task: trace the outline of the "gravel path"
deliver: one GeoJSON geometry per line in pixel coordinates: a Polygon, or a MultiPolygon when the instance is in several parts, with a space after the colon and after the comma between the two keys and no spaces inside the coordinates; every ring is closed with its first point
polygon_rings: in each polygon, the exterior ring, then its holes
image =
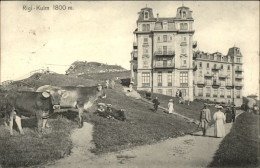
{"type": "MultiPolygon", "coordinates": [[[[206,137],[202,136],[202,132],[198,132],[192,135],[187,135],[182,137],[174,138],[159,142],[155,144],[142,146],[131,149],[121,151],[97,156],[93,154],[88,150],[93,147],[92,140],[92,132],[93,126],[88,123],[84,123],[84,128],[75,130],[72,134],[72,140],[74,147],[70,156],[45,166],[45,167],[80,168],[132,168],[157,168],[164,167],[162,168],[183,167],[181,168],[190,167],[205,167],[211,162],[216,151],[219,145],[223,138],[214,138],[214,127],[209,128],[206,137]]],[[[232,123],[225,124],[226,134],[229,133],[232,126],[232,123]]],[[[237,111],[238,116],[243,111],[237,111]]]]}

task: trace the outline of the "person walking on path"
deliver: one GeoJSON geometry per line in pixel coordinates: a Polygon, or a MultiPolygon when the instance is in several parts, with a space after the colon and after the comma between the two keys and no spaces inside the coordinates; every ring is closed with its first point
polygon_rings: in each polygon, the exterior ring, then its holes
{"type": "Polygon", "coordinates": [[[215,107],[219,110],[218,111],[214,113],[213,120],[214,118],[215,124],[214,129],[214,133],[215,137],[224,137],[225,135],[225,129],[224,125],[226,120],[225,114],[220,110],[224,108],[221,106],[219,106],[215,107]]]}
{"type": "Polygon", "coordinates": [[[154,112],[157,112],[158,107],[160,103],[158,99],[158,97],[155,97],[154,101],[153,99],[154,107],[154,112]]]}
{"type": "Polygon", "coordinates": [[[236,110],[235,105],[232,105],[232,109],[231,107],[232,111],[231,109],[232,115],[232,122],[235,122],[236,114],[236,110]]]}
{"type": "Polygon", "coordinates": [[[173,101],[174,100],[170,99],[168,105],[168,110],[169,114],[172,114],[174,111],[173,105],[173,101]]]}
{"type": "Polygon", "coordinates": [[[115,81],[113,79],[111,82],[111,89],[114,89],[115,85],[115,81]]]}
{"type": "Polygon", "coordinates": [[[203,132],[203,136],[207,135],[206,134],[207,128],[208,128],[208,124],[211,120],[211,113],[207,106],[207,104],[204,104],[204,107],[201,111],[200,117],[201,127],[203,132]]]}
{"type": "Polygon", "coordinates": [[[109,80],[107,78],[106,83],[106,88],[109,88],[109,80]]]}

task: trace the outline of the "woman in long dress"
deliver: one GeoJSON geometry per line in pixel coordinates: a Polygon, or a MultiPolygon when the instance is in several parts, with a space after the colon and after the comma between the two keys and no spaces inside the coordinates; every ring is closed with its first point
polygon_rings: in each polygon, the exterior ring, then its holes
{"type": "Polygon", "coordinates": [[[173,101],[174,100],[170,99],[168,105],[168,110],[171,115],[174,111],[173,106],[173,101]]]}
{"type": "Polygon", "coordinates": [[[224,124],[226,120],[225,114],[220,110],[224,108],[221,106],[216,107],[218,108],[218,111],[214,113],[214,114],[213,118],[215,122],[214,133],[215,137],[224,137],[225,135],[225,129],[224,124]]]}

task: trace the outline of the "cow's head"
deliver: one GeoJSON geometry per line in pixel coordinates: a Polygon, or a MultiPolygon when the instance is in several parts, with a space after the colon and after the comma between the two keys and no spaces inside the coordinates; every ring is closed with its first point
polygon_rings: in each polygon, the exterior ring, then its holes
{"type": "Polygon", "coordinates": [[[45,97],[45,98],[50,97],[52,105],[53,105],[53,109],[55,110],[56,109],[60,109],[60,103],[62,95],[64,92],[63,90],[57,89],[50,89],[52,90],[47,90],[41,94],[45,97]]]}
{"type": "Polygon", "coordinates": [[[102,85],[99,84],[97,87],[97,96],[102,98],[106,98],[106,94],[104,93],[102,85]]]}

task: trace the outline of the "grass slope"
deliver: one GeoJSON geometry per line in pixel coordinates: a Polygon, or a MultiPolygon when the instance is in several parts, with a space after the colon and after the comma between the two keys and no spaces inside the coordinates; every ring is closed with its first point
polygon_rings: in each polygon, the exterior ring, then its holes
{"type": "MultiPolygon", "coordinates": [[[[176,112],[187,117],[198,120],[200,119],[200,114],[201,110],[203,107],[205,102],[200,100],[201,101],[196,100],[190,103],[189,107],[186,102],[186,104],[179,104],[178,99],[178,98],[165,95],[153,93],[152,98],[152,100],[157,96],[160,102],[160,105],[163,107],[168,108],[169,99],[173,99],[174,103],[174,108],[175,112],[176,112]]],[[[212,118],[214,113],[214,112],[218,111],[217,110],[214,106],[209,106],[209,108],[211,112],[212,118]]],[[[143,98],[145,97],[146,92],[144,91],[138,91],[143,98]]]]}
{"type": "Polygon", "coordinates": [[[216,153],[212,162],[208,167],[260,167],[260,160],[259,155],[260,157],[259,134],[259,122],[260,116],[252,113],[247,113],[245,112],[238,117],[232,128],[230,133],[225,137],[221,143],[219,148],[216,153]]]}
{"type": "MultiPolygon", "coordinates": [[[[148,144],[162,140],[172,137],[176,137],[196,131],[197,127],[194,123],[188,123],[182,118],[169,114],[159,111],[156,113],[152,112],[152,106],[142,101],[127,97],[120,89],[119,85],[116,90],[108,89],[106,91],[107,95],[107,99],[99,100],[95,103],[102,102],[112,104],[114,108],[119,109],[123,108],[126,109],[127,122],[120,121],[111,119],[106,119],[93,114],[90,121],[94,123],[94,132],[93,137],[96,148],[92,152],[100,153],[116,151],[135,146],[140,145],[148,144]]],[[[90,110],[93,113],[96,109],[95,104],[90,110]]]]}
{"type": "Polygon", "coordinates": [[[25,135],[21,136],[18,132],[14,131],[14,136],[10,136],[9,129],[4,128],[4,126],[0,126],[0,164],[4,167],[22,167],[42,164],[51,161],[59,159],[69,155],[72,147],[72,144],[70,138],[70,134],[71,130],[77,127],[77,123],[62,117],[58,117],[58,119],[50,119],[49,122],[52,127],[52,130],[50,130],[40,138],[38,136],[34,130],[36,126],[36,122],[35,118],[21,120],[24,128],[25,135]]]}

